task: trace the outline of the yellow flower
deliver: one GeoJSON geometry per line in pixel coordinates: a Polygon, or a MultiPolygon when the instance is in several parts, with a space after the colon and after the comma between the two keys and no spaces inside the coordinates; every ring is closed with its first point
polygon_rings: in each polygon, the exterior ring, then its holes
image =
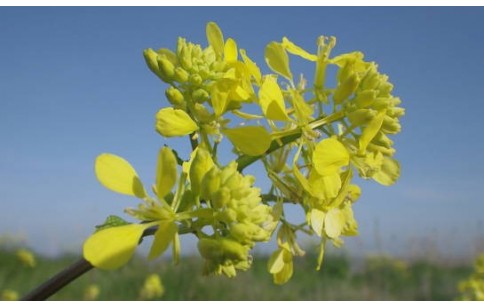
{"type": "MultiPolygon", "coordinates": [[[[141,224],[124,224],[100,229],[88,238],[85,242],[83,248],[84,257],[95,267],[103,269],[117,269],[129,261],[133,255],[141,237],[147,228],[158,226],[149,257],[154,258],[162,254],[177,237],[178,228],[175,222],[176,216],[173,209],[179,205],[173,203],[171,208],[167,203],[164,197],[171,191],[177,180],[176,158],[172,150],[164,146],[159,152],[157,165],[156,180],[154,190],[157,195],[157,199],[153,199],[148,196],[134,168],[125,160],[118,156],[111,154],[102,154],[96,159],[95,168],[97,178],[104,186],[116,192],[141,198],[143,202],[137,210],[129,209],[128,212],[141,220],[150,222],[141,224]]],[[[175,254],[179,254],[179,247],[174,245],[175,254]]]]}
{"type": "Polygon", "coordinates": [[[94,284],[91,284],[87,286],[84,291],[83,299],[87,301],[93,301],[97,299],[98,298],[100,293],[100,289],[98,285],[94,284]]]}
{"type": "Polygon", "coordinates": [[[151,300],[155,299],[160,298],[162,297],[165,291],[160,278],[159,275],[155,274],[150,274],[152,275],[147,276],[145,280],[144,284],[139,293],[140,295],[139,294],[140,299],[145,300],[151,300]]]}
{"type": "Polygon", "coordinates": [[[29,267],[34,268],[36,265],[36,260],[34,254],[30,251],[26,249],[19,249],[16,254],[17,258],[21,261],[23,265],[29,267]]]}
{"type": "Polygon", "coordinates": [[[1,299],[4,301],[17,301],[19,297],[18,292],[15,291],[10,289],[6,289],[2,291],[1,295],[1,299]]]}

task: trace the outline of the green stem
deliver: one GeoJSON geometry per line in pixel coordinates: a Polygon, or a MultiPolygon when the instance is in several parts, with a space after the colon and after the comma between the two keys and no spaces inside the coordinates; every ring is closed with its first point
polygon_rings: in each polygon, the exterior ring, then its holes
{"type": "MultiPolygon", "coordinates": [[[[272,141],[272,142],[268,150],[264,154],[257,156],[242,155],[236,160],[238,165],[238,171],[240,172],[250,165],[256,161],[269,154],[295,141],[302,136],[302,132],[301,128],[297,128],[290,131],[285,132],[285,136],[272,141]]],[[[344,112],[341,111],[336,113],[329,116],[323,118],[317,119],[309,123],[309,127],[314,130],[325,125],[341,119],[344,117],[344,112]]]]}

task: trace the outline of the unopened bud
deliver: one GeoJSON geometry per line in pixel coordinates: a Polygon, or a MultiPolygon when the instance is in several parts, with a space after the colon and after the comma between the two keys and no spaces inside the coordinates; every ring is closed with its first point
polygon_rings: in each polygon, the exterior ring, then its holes
{"type": "Polygon", "coordinates": [[[157,61],[158,55],[155,51],[150,48],[151,49],[145,49],[143,53],[146,63],[150,70],[155,74],[161,78],[157,61]]]}
{"type": "Polygon", "coordinates": [[[345,81],[338,86],[334,94],[333,98],[335,103],[340,103],[352,95],[358,86],[359,82],[360,82],[359,77],[355,74],[350,75],[345,81]]]}
{"type": "Polygon", "coordinates": [[[160,77],[164,80],[162,81],[168,82],[172,81],[172,79],[174,75],[174,68],[175,70],[173,63],[168,60],[165,56],[159,56],[158,59],[158,64],[160,75],[160,77]]]}
{"type": "Polygon", "coordinates": [[[365,109],[359,109],[355,111],[348,114],[348,119],[353,126],[358,126],[367,124],[373,119],[377,112],[375,110],[365,109]]]}
{"type": "Polygon", "coordinates": [[[206,200],[210,199],[213,194],[220,188],[220,178],[219,174],[220,172],[217,168],[213,168],[203,177],[202,181],[201,192],[201,198],[206,200]]]}
{"type": "Polygon", "coordinates": [[[180,67],[176,67],[175,70],[174,78],[177,82],[182,83],[183,83],[187,82],[189,78],[189,74],[187,71],[180,67]]]}
{"type": "Polygon", "coordinates": [[[165,92],[165,94],[169,102],[173,105],[182,109],[185,109],[186,105],[183,95],[180,90],[174,87],[169,87],[165,92]]]}
{"type": "Polygon", "coordinates": [[[209,97],[209,94],[206,90],[202,89],[198,89],[193,92],[192,97],[195,102],[200,103],[207,101],[209,97]]]}
{"type": "Polygon", "coordinates": [[[203,81],[202,77],[198,74],[192,74],[191,76],[190,74],[189,80],[192,84],[197,85],[201,85],[203,81]]]}
{"type": "Polygon", "coordinates": [[[230,190],[225,187],[223,187],[217,191],[213,194],[211,199],[212,203],[212,206],[217,209],[218,209],[222,208],[228,204],[231,199],[231,195],[230,190]]]}

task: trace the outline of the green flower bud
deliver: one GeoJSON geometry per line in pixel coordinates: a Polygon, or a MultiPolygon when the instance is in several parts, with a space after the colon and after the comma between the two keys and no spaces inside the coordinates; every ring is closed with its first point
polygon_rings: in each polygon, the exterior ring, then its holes
{"type": "Polygon", "coordinates": [[[238,240],[241,244],[252,244],[256,241],[260,242],[263,241],[269,241],[271,234],[267,231],[253,223],[241,223],[235,224],[230,227],[230,232],[231,236],[238,240]]]}
{"type": "Polygon", "coordinates": [[[334,93],[333,98],[335,103],[340,103],[352,95],[358,86],[360,80],[357,74],[353,74],[347,78],[344,82],[339,85],[334,93]]]}
{"type": "Polygon", "coordinates": [[[352,125],[356,126],[367,125],[374,117],[377,113],[375,110],[367,109],[360,109],[355,111],[348,114],[348,119],[352,125]]]}
{"type": "Polygon", "coordinates": [[[225,224],[229,224],[234,222],[237,221],[237,213],[235,210],[228,208],[227,208],[222,211],[223,212],[218,212],[215,214],[215,218],[220,221],[224,222],[225,224]]]}
{"type": "Polygon", "coordinates": [[[161,78],[157,61],[158,55],[155,51],[150,48],[151,49],[145,49],[143,53],[146,63],[150,70],[155,74],[161,78]]]}
{"type": "Polygon", "coordinates": [[[181,50],[179,54],[179,60],[182,67],[187,70],[191,70],[192,67],[191,50],[193,47],[193,45],[191,44],[187,44],[189,45],[182,46],[181,50]]]}
{"type": "Polygon", "coordinates": [[[184,83],[188,81],[189,77],[189,73],[181,67],[176,67],[175,70],[174,78],[177,82],[182,83],[184,83]]]}
{"type": "Polygon", "coordinates": [[[227,205],[230,201],[231,199],[231,195],[230,190],[225,187],[223,187],[217,191],[213,194],[211,199],[212,201],[212,206],[216,209],[220,209],[227,205]]]}
{"type": "Polygon", "coordinates": [[[186,39],[179,37],[177,41],[177,43],[176,54],[178,58],[181,58],[182,49],[187,45],[186,43],[186,39]]]}
{"type": "Polygon", "coordinates": [[[174,67],[173,63],[168,60],[165,56],[162,55],[158,57],[158,64],[160,75],[160,79],[161,77],[163,81],[167,82],[171,82],[174,75],[174,67]]]}
{"type": "Polygon", "coordinates": [[[180,90],[174,87],[169,87],[165,92],[165,94],[169,102],[173,105],[182,109],[186,109],[186,104],[183,95],[180,90]]]}
{"type": "Polygon", "coordinates": [[[401,131],[401,126],[398,119],[396,118],[389,117],[387,114],[384,118],[383,123],[381,129],[382,132],[389,134],[395,134],[401,131]]]}
{"type": "Polygon", "coordinates": [[[396,150],[393,148],[377,145],[371,142],[371,143],[368,144],[367,149],[368,151],[377,152],[381,152],[383,155],[388,156],[393,156],[396,150]]]}
{"type": "Polygon", "coordinates": [[[390,108],[387,113],[388,113],[389,116],[394,118],[398,118],[404,115],[405,113],[405,109],[400,107],[393,107],[395,108],[390,108]]]}
{"type": "Polygon", "coordinates": [[[202,77],[198,74],[192,74],[191,76],[190,74],[189,80],[192,84],[196,85],[200,85],[204,82],[203,81],[202,77]]]}
{"type": "Polygon", "coordinates": [[[197,89],[192,93],[192,97],[195,102],[200,103],[207,101],[209,97],[209,94],[206,90],[202,89],[197,89]]]}
{"type": "Polygon", "coordinates": [[[196,104],[194,105],[194,109],[193,111],[197,118],[201,123],[208,123],[212,121],[213,120],[213,116],[212,115],[203,104],[196,104]]]}
{"type": "Polygon", "coordinates": [[[218,263],[223,264],[227,261],[237,262],[244,261],[248,259],[248,248],[233,240],[223,238],[217,239],[203,238],[198,241],[198,249],[203,258],[218,262],[218,263]]]}
{"type": "Polygon", "coordinates": [[[214,165],[214,163],[209,152],[203,148],[198,148],[197,152],[191,164],[189,173],[191,184],[192,191],[195,195],[199,195],[201,187],[202,180],[205,175],[214,165]]]}
{"type": "Polygon", "coordinates": [[[389,148],[390,148],[393,146],[393,142],[387,135],[380,131],[372,140],[371,142],[375,144],[376,145],[383,146],[389,148]]]}
{"type": "MultiPolygon", "coordinates": [[[[391,93],[393,89],[393,84],[392,84],[388,82],[382,82],[378,88],[380,97],[381,96],[389,96],[391,93]]],[[[388,78],[385,74],[386,79],[388,78]]]]}
{"type": "Polygon", "coordinates": [[[373,101],[376,99],[377,95],[377,91],[373,90],[366,90],[362,91],[359,91],[356,95],[356,96],[352,101],[356,106],[358,108],[367,108],[372,105],[373,101]]]}
{"type": "Polygon", "coordinates": [[[220,188],[220,179],[219,172],[218,168],[213,168],[203,177],[202,181],[201,194],[201,198],[206,200],[211,198],[210,197],[220,188]]]}
{"type": "Polygon", "coordinates": [[[380,75],[377,71],[377,69],[375,65],[373,65],[362,80],[360,86],[363,90],[372,90],[377,89],[378,86],[380,82],[380,75]]]}

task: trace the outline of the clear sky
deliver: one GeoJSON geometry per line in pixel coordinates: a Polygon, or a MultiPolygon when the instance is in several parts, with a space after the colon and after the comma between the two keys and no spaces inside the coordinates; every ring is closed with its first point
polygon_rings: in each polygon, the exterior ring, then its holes
{"type": "MultiPolygon", "coordinates": [[[[396,138],[397,158],[402,164],[402,176],[395,186],[387,188],[372,182],[362,182],[363,196],[355,206],[356,216],[360,224],[360,236],[347,241],[347,250],[352,253],[373,251],[379,247],[392,253],[408,256],[437,252],[441,257],[469,256],[484,248],[484,200],[479,194],[484,191],[483,83],[484,61],[484,8],[144,8],[3,8],[0,15],[0,234],[24,234],[30,246],[44,253],[52,254],[63,250],[80,251],[83,239],[109,214],[122,214],[122,208],[136,205],[136,200],[107,191],[94,179],[93,164],[95,157],[102,152],[116,153],[130,161],[147,185],[153,182],[157,150],[165,143],[179,149],[187,149],[186,140],[165,140],[154,131],[154,113],[166,104],[163,84],[146,67],[142,54],[144,48],[175,47],[178,35],[205,45],[205,23],[216,20],[227,37],[233,37],[268,74],[268,69],[263,60],[264,45],[285,36],[309,50],[314,50],[318,35],[335,35],[338,42],[333,54],[362,50],[367,59],[379,63],[380,71],[389,75],[395,86],[395,95],[400,96],[408,114],[402,119],[403,131],[396,138]]],[[[297,62],[292,72],[308,69],[297,62]]]]}

